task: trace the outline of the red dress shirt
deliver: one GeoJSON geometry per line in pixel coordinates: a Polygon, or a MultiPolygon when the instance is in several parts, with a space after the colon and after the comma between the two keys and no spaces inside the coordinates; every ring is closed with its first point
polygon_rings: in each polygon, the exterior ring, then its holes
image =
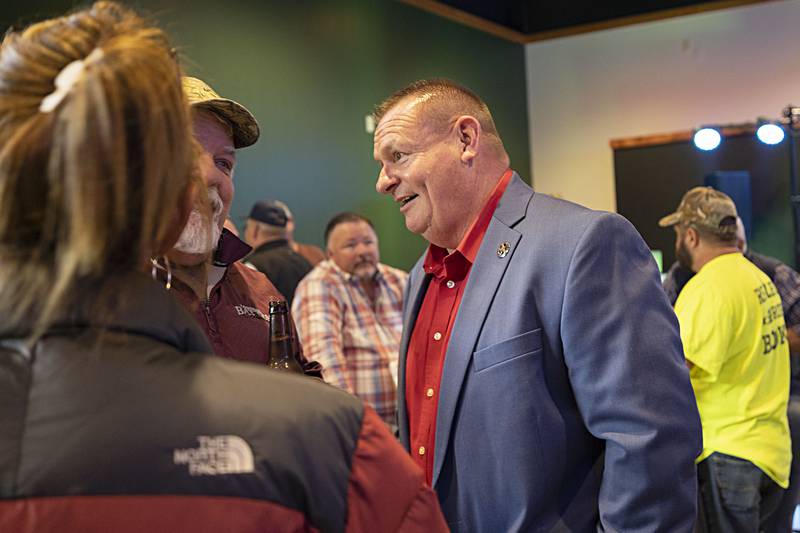
{"type": "Polygon", "coordinates": [[[425,273],[432,276],[412,333],[407,354],[406,377],[406,403],[409,420],[411,456],[425,472],[427,483],[432,483],[436,420],[441,377],[447,346],[470,270],[497,205],[509,182],[513,173],[510,168],[504,173],[479,214],[456,249],[449,255],[446,249],[430,244],[423,266],[425,273]]]}

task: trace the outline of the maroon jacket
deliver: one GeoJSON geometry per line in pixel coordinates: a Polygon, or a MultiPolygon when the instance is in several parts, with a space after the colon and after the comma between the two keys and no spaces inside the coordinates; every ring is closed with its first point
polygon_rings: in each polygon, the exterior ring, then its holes
{"type": "Polygon", "coordinates": [[[0,318],[0,531],[18,533],[183,532],[439,532],[447,530],[434,492],[424,484],[423,475],[373,411],[351,395],[324,383],[206,354],[209,347],[202,332],[187,313],[164,289],[140,274],[117,278],[114,287],[87,286],[42,339],[28,347],[24,332],[6,330],[0,318]]]}
{"type": "MultiPolygon", "coordinates": [[[[214,265],[227,267],[222,279],[214,286],[208,299],[201,301],[189,286],[174,277],[172,292],[197,321],[206,334],[216,354],[223,357],[260,363],[264,363],[268,360],[269,338],[269,324],[267,320],[270,300],[286,300],[264,274],[243,265],[239,260],[250,252],[250,247],[226,229],[222,235],[214,261],[214,265]]],[[[321,377],[321,364],[307,360],[300,349],[300,361],[306,374],[321,377]]]]}

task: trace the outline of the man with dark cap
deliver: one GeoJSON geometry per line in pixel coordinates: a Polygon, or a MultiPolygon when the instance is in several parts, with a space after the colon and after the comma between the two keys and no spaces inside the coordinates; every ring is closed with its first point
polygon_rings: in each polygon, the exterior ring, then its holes
{"type": "Polygon", "coordinates": [[[245,227],[245,239],[255,250],[247,257],[247,263],[267,276],[291,305],[295,290],[301,279],[312,269],[312,265],[302,256],[293,250],[288,242],[287,227],[288,219],[284,209],[274,200],[266,199],[256,203],[252,208],[245,227]]]}
{"type": "MultiPolygon", "coordinates": [[[[197,78],[185,77],[182,83],[192,109],[194,133],[199,145],[198,166],[208,192],[211,209],[211,220],[198,205],[192,213],[182,234],[168,257],[175,267],[172,273],[172,292],[192,314],[206,333],[216,354],[224,357],[263,363],[268,360],[269,338],[269,324],[267,320],[269,301],[285,299],[264,275],[245,266],[239,261],[252,249],[223,226],[229,211],[234,192],[233,177],[236,160],[236,150],[254,144],[260,135],[258,124],[252,114],[241,104],[219,96],[210,86],[197,78]]],[[[307,361],[301,352],[301,362],[307,374],[320,376],[320,366],[316,363],[307,361]]]]}
{"type": "Polygon", "coordinates": [[[662,227],[674,226],[676,236],[676,255],[680,264],[695,273],[682,290],[675,305],[686,358],[700,414],[703,431],[703,450],[698,459],[698,478],[702,511],[706,528],[711,531],[760,531],[777,507],[789,477],[791,452],[787,413],[789,390],[789,352],[781,299],[774,285],[767,275],[745,258],[737,247],[737,211],[728,195],[708,187],[696,187],[686,193],[676,211],[658,221],[662,227]]]}
{"type": "Polygon", "coordinates": [[[297,242],[294,238],[295,220],[293,215],[287,204],[279,200],[274,200],[275,204],[283,209],[287,218],[286,231],[286,237],[292,249],[306,259],[313,267],[326,259],[326,256],[322,249],[315,245],[307,243],[303,243],[297,242]]]}

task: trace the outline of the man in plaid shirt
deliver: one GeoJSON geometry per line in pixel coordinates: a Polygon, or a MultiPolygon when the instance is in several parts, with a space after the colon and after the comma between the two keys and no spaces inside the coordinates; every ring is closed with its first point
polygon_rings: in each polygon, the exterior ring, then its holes
{"type": "Polygon", "coordinates": [[[371,221],[354,213],[340,213],[328,223],[325,233],[328,260],[321,262],[301,281],[296,290],[292,310],[305,356],[322,364],[325,381],[348,391],[369,403],[393,430],[396,426],[395,410],[398,355],[402,329],[402,305],[407,273],[379,262],[378,240],[371,221]]]}

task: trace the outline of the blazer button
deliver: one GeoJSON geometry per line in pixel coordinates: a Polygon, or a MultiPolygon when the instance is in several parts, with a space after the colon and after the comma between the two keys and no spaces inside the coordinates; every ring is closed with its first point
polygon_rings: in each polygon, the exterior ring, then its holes
{"type": "Polygon", "coordinates": [[[424,446],[420,446],[418,450],[418,454],[421,456],[424,456],[425,452],[426,451],[424,446]]]}

